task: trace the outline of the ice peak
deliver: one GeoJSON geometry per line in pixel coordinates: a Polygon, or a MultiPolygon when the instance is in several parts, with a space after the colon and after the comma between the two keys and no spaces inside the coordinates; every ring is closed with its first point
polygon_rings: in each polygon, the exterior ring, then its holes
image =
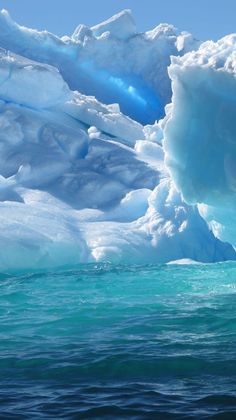
{"type": "Polygon", "coordinates": [[[88,36],[88,37],[93,35],[91,29],[86,26],[87,25],[80,24],[75,30],[72,36],[72,40],[77,41],[83,41],[86,36],[88,36]]]}
{"type": "Polygon", "coordinates": [[[153,29],[147,32],[146,33],[146,37],[153,40],[158,38],[161,36],[169,37],[172,36],[177,36],[177,32],[178,32],[177,28],[170,24],[166,23],[161,23],[153,29]]]}
{"type": "Polygon", "coordinates": [[[113,16],[107,20],[99,24],[92,27],[91,29],[94,35],[97,37],[101,35],[105,32],[109,32],[115,38],[124,40],[137,33],[136,25],[132,16],[131,10],[126,9],[113,16]]]}

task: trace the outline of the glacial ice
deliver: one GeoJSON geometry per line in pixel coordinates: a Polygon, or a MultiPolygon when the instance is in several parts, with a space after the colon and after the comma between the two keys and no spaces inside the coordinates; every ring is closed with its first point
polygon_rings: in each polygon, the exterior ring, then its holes
{"type": "Polygon", "coordinates": [[[41,65],[23,57],[17,56],[3,49],[0,52],[0,59],[1,63],[0,72],[0,98],[4,98],[5,101],[34,108],[46,108],[51,107],[67,100],[71,95],[70,91],[57,69],[54,67],[47,65],[41,65]]]}
{"type": "MultiPolygon", "coordinates": [[[[137,34],[137,30],[136,25],[133,18],[130,10],[126,9],[102,23],[92,27],[91,30],[94,36],[98,37],[106,33],[117,39],[124,40],[124,41],[137,34]]],[[[78,29],[77,28],[76,33],[78,34],[78,29]]],[[[77,40],[78,36],[77,34],[77,40]]]]}
{"type": "Polygon", "coordinates": [[[172,81],[173,97],[171,110],[166,118],[164,144],[166,155],[166,162],[176,183],[177,188],[181,191],[186,202],[198,205],[200,213],[209,224],[215,235],[219,238],[236,246],[236,217],[235,213],[236,197],[236,70],[236,34],[225,37],[217,42],[209,41],[202,44],[198,51],[189,53],[182,57],[173,57],[169,72],[172,81]]]}
{"type": "Polygon", "coordinates": [[[170,55],[182,54],[194,48],[198,48],[199,42],[186,32],[179,33],[172,25],[162,24],[158,26],[153,30],[145,33],[136,33],[135,26],[130,11],[125,10],[108,21],[93,28],[88,28],[80,24],[72,36],[60,38],[45,31],[41,32],[16,25],[4,9],[0,14],[0,46],[15,53],[39,62],[53,65],[58,69],[71,90],[77,90],[86,95],[93,95],[100,101],[106,104],[118,102],[123,113],[144,124],[153,123],[162,116],[164,116],[164,106],[171,100],[171,87],[167,69],[170,62],[170,55]]]}
{"type": "MultiPolygon", "coordinates": [[[[71,37],[59,38],[51,34],[21,27],[12,21],[6,11],[0,13],[0,248],[0,271],[69,267],[88,262],[105,261],[124,263],[164,263],[177,260],[211,262],[236,259],[236,254],[232,246],[215,237],[207,223],[210,205],[214,205],[218,193],[220,201],[226,184],[220,184],[219,161],[225,153],[228,170],[228,198],[232,199],[234,186],[232,154],[233,140],[227,142],[224,120],[233,116],[231,90],[231,106],[225,99],[217,106],[218,85],[214,83],[214,74],[207,82],[212,89],[215,104],[207,112],[201,109],[201,122],[197,116],[187,137],[192,148],[182,136],[189,122],[194,94],[183,90],[178,74],[186,67],[186,80],[193,80],[188,75],[188,57],[198,52],[174,59],[170,70],[174,93],[173,104],[165,106],[171,99],[171,84],[167,70],[171,54],[177,56],[199,47],[199,43],[190,34],[177,32],[171,25],[163,24],[144,34],[138,33],[130,11],[124,11],[105,22],[92,28],[80,25],[71,37]],[[222,124],[222,147],[215,151],[210,129],[215,127],[215,109],[222,111],[222,119],[217,115],[217,124],[222,124]],[[204,138],[202,133],[206,128],[208,134],[204,148],[204,159],[194,160],[191,155],[199,157],[204,138]],[[203,184],[205,164],[209,167],[210,177],[203,184]],[[208,143],[213,157],[211,167],[206,150],[208,143]],[[197,206],[200,198],[209,207],[197,206]],[[194,128],[202,135],[197,143],[197,135],[194,128]],[[191,195],[196,183],[198,192],[191,195]],[[213,197],[209,203],[201,198],[213,197]],[[165,160],[173,176],[174,182],[171,178],[165,160]],[[176,189],[183,190],[183,196],[176,189]],[[208,118],[212,125],[208,128],[208,118]]],[[[205,80],[205,69],[202,65],[193,70],[195,80],[205,80]]],[[[196,95],[200,107],[194,107],[197,114],[203,105],[196,95]]],[[[224,70],[221,83],[226,83],[224,70]]],[[[226,88],[222,96],[229,95],[226,88]]],[[[223,240],[233,243],[227,236],[223,240]]],[[[231,75],[229,71],[229,90],[231,75]]]]}

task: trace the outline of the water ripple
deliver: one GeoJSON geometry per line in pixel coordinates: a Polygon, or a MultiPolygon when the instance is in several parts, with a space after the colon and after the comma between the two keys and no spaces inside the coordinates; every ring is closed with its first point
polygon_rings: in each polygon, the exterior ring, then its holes
{"type": "Polygon", "coordinates": [[[50,273],[20,273],[0,276],[0,408],[0,419],[56,419],[60,418],[77,419],[87,418],[106,419],[154,419],[236,419],[236,263],[188,266],[163,265],[133,266],[115,266],[108,264],[81,266],[78,270],[50,273]]]}

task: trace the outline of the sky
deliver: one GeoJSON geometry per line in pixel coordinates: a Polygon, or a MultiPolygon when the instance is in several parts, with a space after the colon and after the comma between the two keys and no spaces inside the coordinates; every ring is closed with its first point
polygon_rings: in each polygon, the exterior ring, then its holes
{"type": "Polygon", "coordinates": [[[15,21],[22,25],[41,30],[45,29],[60,36],[65,35],[71,35],[78,24],[83,23],[89,26],[94,25],[108,18],[114,14],[124,9],[131,9],[140,32],[152,29],[160,23],[171,23],[179,29],[189,31],[197,38],[202,40],[211,39],[215,40],[229,33],[236,32],[236,0],[122,0],[11,0],[0,0],[0,7],[8,10],[15,21]]]}

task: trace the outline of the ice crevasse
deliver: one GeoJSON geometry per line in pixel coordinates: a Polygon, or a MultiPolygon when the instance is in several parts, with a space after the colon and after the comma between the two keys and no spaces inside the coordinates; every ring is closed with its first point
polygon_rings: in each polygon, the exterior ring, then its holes
{"type": "Polygon", "coordinates": [[[138,33],[130,11],[124,11],[99,25],[89,28],[81,24],[71,37],[60,38],[45,31],[41,32],[22,27],[13,22],[6,11],[0,13],[0,257],[0,270],[43,269],[75,266],[81,263],[104,261],[123,263],[165,263],[173,260],[188,259],[205,262],[229,260],[236,257],[231,234],[227,232],[225,221],[233,210],[235,187],[233,123],[234,95],[233,62],[223,60],[225,49],[234,49],[234,36],[230,37],[216,44],[210,43],[202,45],[186,32],[179,33],[172,25],[162,24],[148,33],[138,33]],[[228,212],[226,216],[221,214],[222,196],[228,212]],[[221,51],[222,57],[216,52],[217,61],[210,57],[214,48],[221,51]],[[222,99],[220,104],[219,83],[223,83],[222,99]],[[211,104],[203,113],[202,102],[211,104]],[[204,183],[204,171],[207,165],[209,173],[204,183]],[[221,136],[215,144],[212,133],[221,136]],[[202,86],[201,90],[203,97],[199,96],[198,83],[202,86]],[[171,100],[173,88],[173,103],[167,106],[171,100]],[[192,65],[194,56],[198,62],[192,65]]]}

